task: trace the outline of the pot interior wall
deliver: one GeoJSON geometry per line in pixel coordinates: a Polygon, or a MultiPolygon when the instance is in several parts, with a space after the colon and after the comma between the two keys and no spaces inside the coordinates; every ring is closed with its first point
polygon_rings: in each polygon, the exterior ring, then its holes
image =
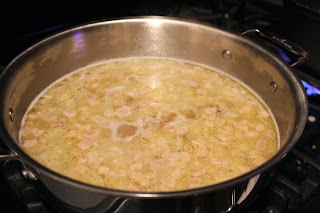
{"type": "Polygon", "coordinates": [[[23,116],[31,101],[45,88],[54,81],[66,74],[95,62],[108,59],[138,56],[151,56],[177,58],[206,65],[232,76],[252,88],[266,103],[272,111],[280,130],[281,146],[288,140],[295,125],[297,102],[292,83],[288,83],[289,76],[285,70],[289,69],[267,52],[239,36],[206,26],[174,20],[163,19],[134,19],[93,24],[68,31],[50,38],[36,45],[20,56],[8,67],[5,85],[3,85],[4,91],[4,109],[3,113],[6,127],[14,140],[18,142],[18,133],[23,116]],[[278,85],[275,93],[270,92],[270,84],[273,80],[278,85]],[[11,121],[8,113],[11,107],[13,111],[13,121],[11,121]],[[222,54],[229,50],[231,54],[222,54]]]}

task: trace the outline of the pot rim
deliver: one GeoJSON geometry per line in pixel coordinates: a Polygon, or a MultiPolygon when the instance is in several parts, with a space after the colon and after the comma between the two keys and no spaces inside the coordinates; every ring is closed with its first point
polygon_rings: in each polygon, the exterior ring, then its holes
{"type": "Polygon", "coordinates": [[[301,82],[291,70],[289,66],[280,58],[259,45],[255,42],[241,35],[210,24],[192,20],[178,18],[159,16],[138,16],[136,17],[130,17],[102,20],[86,23],[60,32],[46,38],[29,47],[11,61],[0,76],[0,100],[4,99],[5,93],[5,83],[1,83],[5,81],[9,75],[8,73],[11,67],[17,63],[24,55],[32,54],[32,50],[41,45],[45,45],[50,40],[68,33],[97,26],[127,22],[155,22],[155,20],[162,22],[170,22],[196,26],[212,30],[212,28],[218,29],[221,33],[239,39],[248,46],[253,46],[259,51],[267,56],[281,66],[291,81],[292,89],[296,96],[296,109],[297,113],[295,122],[295,126],[286,144],[271,158],[263,164],[247,173],[232,179],[212,185],[192,189],[175,191],[161,192],[152,192],[130,191],[107,188],[93,185],[75,180],[53,171],[34,160],[21,149],[13,140],[4,126],[5,121],[4,104],[0,104],[0,129],[0,135],[4,142],[13,153],[37,171],[40,171],[40,180],[41,178],[41,172],[57,181],[82,189],[97,192],[103,194],[119,196],[130,198],[169,198],[189,196],[194,196],[205,193],[217,191],[242,183],[263,172],[278,163],[294,145],[296,143],[303,131],[307,120],[308,110],[308,102],[304,87],[301,82]]]}

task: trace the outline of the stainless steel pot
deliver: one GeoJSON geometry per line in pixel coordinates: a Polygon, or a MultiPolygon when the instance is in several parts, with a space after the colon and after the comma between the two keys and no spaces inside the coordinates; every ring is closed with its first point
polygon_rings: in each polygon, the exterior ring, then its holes
{"type": "MultiPolygon", "coordinates": [[[[48,38],[31,47],[13,60],[7,67],[1,76],[0,83],[1,87],[0,94],[0,115],[1,135],[5,143],[10,149],[9,154],[1,156],[19,159],[25,167],[23,174],[30,179],[38,179],[56,196],[65,202],[80,209],[86,209],[90,212],[91,207],[98,204],[104,206],[117,202],[118,197],[125,201],[132,201],[144,199],[161,199],[180,198],[182,204],[191,199],[195,202],[202,203],[211,203],[212,207],[205,208],[211,211],[228,211],[246,197],[245,191],[250,192],[250,187],[248,183],[254,184],[260,173],[265,171],[281,160],[297,141],[305,126],[308,108],[306,95],[301,83],[291,71],[289,66],[275,55],[241,35],[234,34],[217,28],[197,23],[169,18],[157,17],[144,17],[139,18],[116,20],[90,24],[68,30],[48,38]],[[22,118],[32,100],[44,89],[54,81],[72,71],[97,61],[115,58],[131,57],[134,56],[151,56],[175,58],[203,64],[212,67],[236,78],[254,90],[271,109],[279,127],[281,147],[277,154],[268,161],[256,169],[241,176],[225,182],[201,188],[181,191],[165,192],[137,192],[116,190],[98,187],[76,181],[52,171],[34,160],[20,149],[18,142],[18,135],[22,118]]],[[[278,43],[299,56],[298,64],[307,58],[307,53],[295,45],[275,36],[267,34],[258,30],[254,31],[278,43]]]]}

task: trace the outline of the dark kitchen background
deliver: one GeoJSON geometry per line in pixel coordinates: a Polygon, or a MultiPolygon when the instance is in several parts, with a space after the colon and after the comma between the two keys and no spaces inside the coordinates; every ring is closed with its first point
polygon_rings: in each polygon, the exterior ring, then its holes
{"type": "MultiPolygon", "coordinates": [[[[303,81],[309,98],[309,117],[304,133],[294,148],[274,169],[269,172],[261,190],[255,190],[255,192],[241,209],[235,210],[242,212],[287,212],[291,213],[310,212],[320,212],[320,89],[320,2],[316,0],[201,0],[197,1],[185,0],[170,0],[152,1],[142,0],[128,1],[124,0],[112,1],[95,0],[89,1],[70,1],[10,0],[2,0],[0,4],[0,72],[16,56],[22,51],[38,41],[46,37],[69,28],[93,21],[112,19],[122,17],[152,15],[168,16],[201,21],[210,24],[219,26],[227,30],[237,33],[254,28],[269,30],[293,42],[302,47],[310,53],[310,59],[304,64],[292,69],[303,81]]],[[[0,212],[45,212],[49,213],[65,211],[72,212],[59,207],[59,202],[54,201],[52,197],[48,197],[33,181],[27,180],[22,177],[19,163],[12,161],[0,161],[0,212]]],[[[264,45],[289,62],[296,59],[282,50],[269,43],[259,40],[264,45]]],[[[258,39],[253,35],[251,39],[258,39]]]]}

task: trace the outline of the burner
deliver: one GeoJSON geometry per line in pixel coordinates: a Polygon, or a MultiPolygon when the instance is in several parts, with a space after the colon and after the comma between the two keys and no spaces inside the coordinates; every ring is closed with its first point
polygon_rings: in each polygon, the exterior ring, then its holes
{"type": "Polygon", "coordinates": [[[7,161],[5,162],[1,162],[0,167],[1,180],[0,183],[2,192],[1,193],[2,196],[6,195],[2,200],[1,204],[5,206],[8,210],[8,212],[26,212],[35,213],[39,212],[48,213],[53,213],[44,203],[42,196],[34,183],[23,178],[20,172],[22,170],[20,162],[16,161],[7,161]]]}

